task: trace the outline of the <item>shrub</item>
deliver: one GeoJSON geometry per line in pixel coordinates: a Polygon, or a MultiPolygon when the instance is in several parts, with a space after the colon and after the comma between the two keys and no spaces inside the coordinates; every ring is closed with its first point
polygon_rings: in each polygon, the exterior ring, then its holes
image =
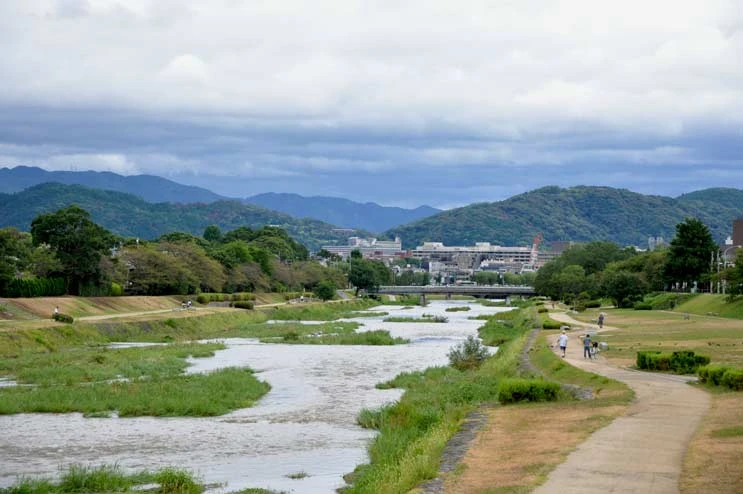
{"type": "Polygon", "coordinates": [[[516,403],[524,401],[536,402],[541,401],[553,401],[557,399],[560,389],[559,383],[535,379],[508,378],[503,380],[499,383],[497,396],[498,400],[501,404],[512,403],[516,403]]]}
{"type": "Polygon", "coordinates": [[[681,374],[688,374],[695,373],[698,368],[708,364],[710,360],[708,356],[701,355],[697,355],[692,351],[679,351],[671,353],[666,353],[647,351],[637,352],[637,357],[636,364],[639,369],[663,371],[671,371],[681,374]]]}
{"type": "Polygon", "coordinates": [[[210,300],[207,294],[198,294],[196,298],[197,303],[202,304],[208,304],[210,300]]]}
{"type": "Polygon", "coordinates": [[[724,373],[721,379],[721,384],[726,386],[734,390],[739,391],[743,391],[743,369],[727,369],[724,373]]]}
{"type": "Polygon", "coordinates": [[[549,311],[549,309],[545,307],[539,307],[537,310],[538,313],[545,313],[549,311]]]}
{"type": "Polygon", "coordinates": [[[231,304],[233,307],[238,308],[249,310],[250,310],[254,309],[254,305],[253,302],[247,301],[236,301],[231,304]]]}
{"type": "Polygon", "coordinates": [[[154,476],[154,481],[160,484],[160,488],[158,492],[165,494],[200,494],[203,490],[201,486],[195,481],[191,472],[174,468],[166,468],[157,472],[154,476]]]}
{"type": "Polygon", "coordinates": [[[113,296],[122,296],[123,294],[123,289],[121,285],[117,283],[113,282],[111,284],[110,291],[110,295],[113,296]]]}
{"type": "Polygon", "coordinates": [[[599,300],[588,300],[590,301],[586,301],[583,305],[587,308],[600,308],[601,306],[601,301],[599,300]]]}
{"type": "Polygon", "coordinates": [[[563,324],[559,322],[548,318],[543,321],[542,326],[543,329],[560,329],[561,325],[563,324]]]}
{"type": "Polygon", "coordinates": [[[482,344],[480,340],[470,334],[465,341],[451,349],[448,355],[449,361],[451,366],[459,370],[465,370],[478,368],[485,359],[490,355],[486,347],[482,344]]]}
{"type": "Polygon", "coordinates": [[[697,373],[701,382],[711,384],[717,386],[721,385],[723,376],[729,367],[708,365],[698,368],[697,373]]]}
{"type": "Polygon", "coordinates": [[[53,315],[53,319],[56,321],[69,324],[72,324],[74,321],[73,317],[69,315],[61,313],[57,313],[53,315]]]}
{"type": "Polygon", "coordinates": [[[649,303],[643,302],[638,302],[633,305],[634,310],[652,310],[653,306],[649,303]]]}

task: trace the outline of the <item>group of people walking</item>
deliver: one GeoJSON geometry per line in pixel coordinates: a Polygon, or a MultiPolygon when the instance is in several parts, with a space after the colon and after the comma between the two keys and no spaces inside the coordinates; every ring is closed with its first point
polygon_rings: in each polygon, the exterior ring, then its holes
{"type": "MultiPolygon", "coordinates": [[[[586,334],[582,339],[584,347],[584,358],[592,359],[595,354],[597,346],[598,346],[596,342],[593,342],[590,335],[586,334]]],[[[565,357],[568,340],[568,336],[565,330],[562,331],[558,338],[558,345],[560,349],[563,358],[565,357]]]]}

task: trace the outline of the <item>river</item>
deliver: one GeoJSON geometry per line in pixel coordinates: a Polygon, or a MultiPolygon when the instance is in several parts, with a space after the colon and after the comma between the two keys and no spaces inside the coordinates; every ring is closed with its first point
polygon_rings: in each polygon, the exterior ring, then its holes
{"type": "Polygon", "coordinates": [[[155,469],[168,466],[190,469],[207,484],[214,484],[208,491],[215,494],[253,487],[308,494],[331,493],[344,484],[342,476],[367,460],[366,448],[375,433],[356,426],[355,419],[361,408],[375,408],[399,398],[402,390],[377,390],[374,386],[403,372],[448,364],[447,353],[455,345],[476,331],[483,321],[468,320],[471,316],[508,310],[459,301],[434,301],[426,307],[403,308],[396,306],[375,307],[372,311],[386,311],[392,316],[419,317],[424,313],[449,317],[448,323],[388,323],[377,317],[355,319],[364,325],[357,331],[387,329],[392,335],[411,339],[411,344],[390,346],[346,346],[263,344],[251,339],[225,339],[227,348],[206,359],[192,359],[188,372],[203,372],[229,366],[248,366],[273,387],[255,406],[218,417],[196,418],[85,418],[80,414],[23,414],[0,416],[0,486],[9,486],[20,476],[55,476],[60,469],[75,463],[88,465],[117,464],[125,469],[155,469]],[[471,311],[445,312],[446,307],[468,305],[471,311]]]}

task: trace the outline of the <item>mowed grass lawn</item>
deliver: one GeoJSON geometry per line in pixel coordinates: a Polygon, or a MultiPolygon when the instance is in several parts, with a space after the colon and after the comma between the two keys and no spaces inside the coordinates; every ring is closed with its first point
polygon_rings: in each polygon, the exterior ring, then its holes
{"type": "MultiPolygon", "coordinates": [[[[648,350],[668,351],[689,350],[709,356],[712,364],[743,368],[743,320],[707,315],[707,312],[737,314],[739,308],[722,306],[722,297],[704,295],[695,298],[671,311],[606,310],[606,326],[613,328],[599,333],[598,340],[608,342],[609,350],[601,354],[615,366],[635,366],[637,351],[648,350]]],[[[743,392],[734,392],[722,387],[706,387],[712,396],[711,408],[691,441],[684,460],[680,482],[680,492],[684,494],[697,493],[709,493],[730,494],[743,492],[743,392]]],[[[592,327],[599,311],[593,310],[572,316],[592,327]]]]}
{"type": "MultiPolygon", "coordinates": [[[[610,349],[602,354],[612,363],[618,365],[633,365],[636,360],[637,351],[649,350],[666,351],[691,350],[709,356],[713,363],[743,368],[743,320],[702,315],[688,313],[688,320],[682,311],[637,311],[629,309],[604,310],[607,316],[605,325],[617,330],[610,329],[602,331],[598,337],[599,341],[606,341],[610,349]]],[[[574,317],[589,324],[595,318],[595,314],[587,312],[574,317]]]]}

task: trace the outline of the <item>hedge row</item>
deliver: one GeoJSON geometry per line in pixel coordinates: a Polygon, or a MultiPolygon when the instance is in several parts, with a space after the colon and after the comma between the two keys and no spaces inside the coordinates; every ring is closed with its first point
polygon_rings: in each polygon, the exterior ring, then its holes
{"type": "Polygon", "coordinates": [[[527,401],[532,402],[553,401],[558,398],[560,387],[558,383],[536,379],[510,378],[506,378],[501,381],[498,386],[498,400],[501,404],[522,402],[527,401]]]}
{"type": "Polygon", "coordinates": [[[201,304],[208,304],[209,302],[242,301],[254,301],[256,297],[254,293],[235,293],[231,294],[215,293],[202,293],[197,296],[196,301],[201,304]]]}
{"type": "Polygon", "coordinates": [[[671,353],[663,353],[656,351],[641,351],[637,353],[637,368],[646,370],[671,371],[680,374],[693,374],[701,366],[709,364],[710,360],[709,356],[697,355],[692,351],[678,351],[671,353]]]}
{"type": "Polygon", "coordinates": [[[11,280],[7,285],[5,290],[3,296],[14,298],[21,297],[32,297],[55,296],[60,296],[66,294],[65,286],[65,282],[64,278],[44,278],[22,279],[17,278],[11,280]]]}
{"type": "Polygon", "coordinates": [[[236,301],[231,303],[231,307],[238,308],[250,310],[254,309],[254,305],[253,302],[249,301],[236,301]]]}
{"type": "Polygon", "coordinates": [[[708,365],[709,366],[700,367],[697,371],[701,383],[710,384],[717,386],[726,386],[736,391],[743,391],[743,369],[725,367],[708,365]]]}

